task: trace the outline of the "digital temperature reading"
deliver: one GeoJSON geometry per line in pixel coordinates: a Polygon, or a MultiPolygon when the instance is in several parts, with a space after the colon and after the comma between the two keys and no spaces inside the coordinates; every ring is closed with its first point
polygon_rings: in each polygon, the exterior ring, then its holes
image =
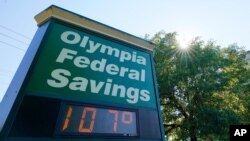
{"type": "Polygon", "coordinates": [[[57,131],[56,134],[61,135],[81,136],[92,135],[98,135],[98,134],[102,135],[106,134],[108,136],[135,136],[139,135],[137,133],[136,112],[126,110],[103,108],[96,107],[83,105],[84,106],[75,105],[71,105],[65,104],[67,105],[63,105],[59,119],[57,127],[57,131]]]}

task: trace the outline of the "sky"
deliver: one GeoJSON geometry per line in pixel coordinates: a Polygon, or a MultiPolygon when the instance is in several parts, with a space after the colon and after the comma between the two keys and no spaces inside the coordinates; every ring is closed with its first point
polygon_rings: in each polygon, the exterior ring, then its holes
{"type": "Polygon", "coordinates": [[[207,1],[197,0],[114,0],[0,0],[0,86],[0,103],[31,41],[38,27],[33,17],[48,7],[52,4],[97,21],[139,37],[143,38],[145,34],[149,34],[151,38],[156,33],[162,30],[166,32],[177,32],[181,42],[186,42],[197,36],[206,41],[212,39],[217,42],[218,45],[225,47],[233,43],[236,43],[240,46],[244,46],[246,50],[250,50],[250,7],[249,9],[250,1],[248,0],[242,0],[238,1],[234,0],[211,0],[207,1]]]}

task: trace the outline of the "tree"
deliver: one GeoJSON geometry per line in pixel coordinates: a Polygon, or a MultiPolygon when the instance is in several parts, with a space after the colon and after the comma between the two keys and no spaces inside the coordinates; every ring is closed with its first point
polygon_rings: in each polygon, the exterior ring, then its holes
{"type": "Polygon", "coordinates": [[[248,113],[250,106],[250,102],[245,99],[249,99],[249,84],[246,84],[247,80],[250,80],[249,71],[246,67],[246,63],[244,59],[246,52],[235,44],[222,49],[213,41],[209,41],[206,43],[198,38],[194,39],[187,50],[181,50],[176,39],[177,33],[166,33],[162,31],[158,33],[151,39],[157,46],[154,52],[155,66],[158,79],[159,89],[162,108],[163,106],[163,118],[166,135],[177,140],[184,140],[189,139],[193,141],[210,138],[219,139],[228,139],[229,125],[234,124],[239,124],[247,121],[248,113]]]}

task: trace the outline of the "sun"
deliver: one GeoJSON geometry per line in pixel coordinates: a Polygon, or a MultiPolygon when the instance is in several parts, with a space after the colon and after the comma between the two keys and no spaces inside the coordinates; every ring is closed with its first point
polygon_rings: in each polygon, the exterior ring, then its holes
{"type": "Polygon", "coordinates": [[[176,37],[177,40],[179,44],[179,48],[184,51],[184,50],[188,50],[189,47],[193,37],[191,34],[183,33],[179,33],[176,37]]]}
{"type": "Polygon", "coordinates": [[[179,56],[180,55],[182,62],[183,60],[186,64],[187,67],[187,65],[188,60],[191,61],[193,60],[195,50],[192,49],[191,44],[194,38],[193,34],[187,33],[178,32],[177,37],[176,35],[176,39],[178,43],[178,44],[176,52],[179,56]]]}

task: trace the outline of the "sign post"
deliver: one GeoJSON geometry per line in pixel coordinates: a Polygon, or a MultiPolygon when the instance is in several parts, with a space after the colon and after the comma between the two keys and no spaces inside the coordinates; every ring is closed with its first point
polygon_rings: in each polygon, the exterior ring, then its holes
{"type": "MultiPolygon", "coordinates": [[[[95,140],[101,141],[110,140],[130,140],[139,141],[143,140],[154,141],[161,141],[165,140],[160,111],[159,100],[153,63],[152,54],[153,44],[149,42],[113,28],[52,5],[47,9],[36,16],[39,28],[46,27],[40,43],[36,45],[37,51],[33,52],[33,61],[27,68],[27,74],[21,86],[14,104],[1,133],[1,138],[6,141],[27,140],[38,141],[45,140],[57,141],[62,140],[88,141],[95,140]]],[[[37,40],[38,36],[32,40],[37,40]]]]}

